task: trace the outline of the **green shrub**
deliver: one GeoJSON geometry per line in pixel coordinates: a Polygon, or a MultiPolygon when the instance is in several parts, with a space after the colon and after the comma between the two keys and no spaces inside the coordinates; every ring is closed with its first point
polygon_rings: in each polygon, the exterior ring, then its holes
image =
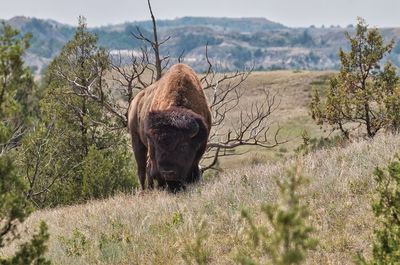
{"type": "Polygon", "coordinates": [[[280,202],[276,204],[266,204],[262,205],[261,210],[265,217],[262,224],[258,225],[248,210],[242,210],[241,214],[242,218],[246,220],[247,226],[248,241],[246,246],[238,252],[235,258],[236,262],[243,265],[268,264],[278,265],[299,264],[303,263],[306,259],[308,251],[315,248],[317,244],[317,240],[312,237],[313,228],[306,222],[309,215],[307,207],[301,200],[301,196],[298,191],[299,187],[305,183],[305,179],[300,174],[298,167],[295,171],[288,171],[288,175],[284,180],[278,181],[280,196],[280,202]]]}
{"type": "Polygon", "coordinates": [[[97,37],[89,32],[84,19],[80,18],[79,25],[72,40],[65,45],[58,56],[53,59],[49,66],[44,79],[45,88],[43,97],[40,101],[40,116],[31,132],[25,136],[20,149],[18,163],[21,174],[25,174],[29,184],[27,193],[30,200],[34,202],[37,207],[50,207],[84,202],[91,199],[105,198],[120,192],[128,192],[133,190],[137,184],[135,178],[135,165],[129,147],[124,125],[121,120],[110,113],[109,106],[117,105],[117,100],[113,95],[112,90],[106,81],[106,74],[111,68],[111,63],[108,54],[103,48],[98,46],[97,37]]]}
{"type": "Polygon", "coordinates": [[[74,229],[72,234],[70,238],[65,238],[67,237],[61,236],[59,237],[59,241],[63,247],[65,252],[67,256],[82,256],[88,248],[89,244],[88,238],[82,232],[77,229],[74,229]]]}
{"type": "Polygon", "coordinates": [[[49,238],[48,230],[47,225],[43,222],[41,222],[38,233],[34,234],[31,240],[20,245],[18,251],[10,258],[3,260],[0,257],[0,265],[27,265],[31,264],[40,265],[48,265],[52,263],[44,257],[44,254],[47,250],[47,246],[45,245],[49,238]]]}
{"type": "Polygon", "coordinates": [[[391,265],[400,264],[400,158],[398,155],[395,161],[391,162],[386,169],[377,168],[374,174],[377,185],[376,190],[377,195],[373,203],[372,208],[379,224],[378,228],[374,230],[373,256],[371,260],[368,260],[360,255],[355,263],[366,265],[391,265]]]}
{"type": "Polygon", "coordinates": [[[205,239],[208,237],[207,226],[206,222],[202,221],[197,229],[196,234],[194,238],[190,240],[186,240],[184,250],[182,254],[182,257],[186,264],[190,265],[193,264],[204,265],[210,263],[210,251],[204,244],[205,239]]]}
{"type": "Polygon", "coordinates": [[[355,36],[345,33],[351,49],[347,52],[342,49],[339,50],[339,56],[341,64],[340,72],[330,80],[330,85],[326,94],[326,99],[324,102],[320,99],[319,92],[315,89],[310,107],[312,118],[319,124],[329,124],[335,129],[339,130],[345,137],[349,138],[351,133],[356,132],[360,132],[368,137],[373,138],[380,130],[389,130],[395,132],[400,131],[400,118],[399,114],[400,106],[400,99],[399,78],[396,72],[396,68],[391,62],[387,61],[383,69],[381,69],[382,59],[390,53],[393,47],[394,41],[385,43],[383,37],[377,28],[370,29],[363,19],[359,18],[355,31],[355,36]]]}
{"type": "MultiPolygon", "coordinates": [[[[19,173],[15,164],[16,156],[16,148],[20,143],[21,137],[24,133],[31,117],[27,114],[32,114],[34,104],[32,100],[33,94],[33,78],[28,68],[25,67],[22,58],[23,54],[29,45],[29,35],[21,36],[18,31],[7,25],[3,22],[0,28],[0,81],[0,125],[0,250],[8,244],[10,244],[20,236],[17,230],[17,225],[24,221],[32,211],[32,206],[24,193],[26,187],[23,177],[19,173]]],[[[0,256],[0,265],[50,264],[44,257],[47,248],[45,244],[48,239],[47,226],[42,222],[39,232],[33,235],[32,239],[18,246],[18,250],[11,256],[7,257],[0,256]]]]}
{"type": "Polygon", "coordinates": [[[131,241],[132,237],[128,230],[124,226],[124,225],[117,221],[111,221],[109,228],[103,233],[101,233],[100,240],[98,245],[100,253],[100,260],[105,261],[109,263],[116,263],[121,260],[123,256],[127,253],[127,246],[131,241]]]}
{"type": "Polygon", "coordinates": [[[112,150],[99,150],[93,146],[89,148],[88,154],[85,158],[82,165],[82,175],[83,179],[82,196],[83,199],[92,199],[109,197],[117,192],[129,192],[137,185],[134,172],[135,168],[132,158],[132,154],[125,148],[121,148],[112,150]]]}
{"type": "Polygon", "coordinates": [[[314,138],[310,137],[307,131],[302,132],[302,137],[303,143],[297,148],[296,148],[295,152],[299,154],[307,154],[324,148],[341,147],[345,146],[349,141],[344,137],[341,135],[337,135],[329,137],[321,137],[317,138],[313,137],[314,138]]]}

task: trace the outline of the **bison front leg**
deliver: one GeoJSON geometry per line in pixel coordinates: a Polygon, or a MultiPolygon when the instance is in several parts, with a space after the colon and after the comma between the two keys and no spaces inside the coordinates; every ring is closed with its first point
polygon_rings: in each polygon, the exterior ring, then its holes
{"type": "Polygon", "coordinates": [[[148,180],[148,185],[149,189],[153,189],[154,187],[154,169],[152,164],[149,158],[148,157],[147,165],[147,169],[146,169],[148,180]]]}
{"type": "Polygon", "coordinates": [[[200,166],[199,165],[200,160],[206,149],[206,142],[204,142],[199,149],[196,154],[195,158],[188,176],[187,177],[187,183],[192,183],[197,182],[201,179],[203,171],[202,171],[200,166]]]}
{"type": "Polygon", "coordinates": [[[153,189],[154,187],[154,180],[156,180],[159,188],[164,188],[166,187],[166,183],[159,173],[159,172],[156,167],[151,161],[151,159],[150,158],[147,162],[147,169],[148,185],[150,189],[153,189]]]}
{"type": "Polygon", "coordinates": [[[200,166],[199,165],[200,159],[205,149],[205,145],[197,154],[195,160],[187,177],[187,182],[190,183],[198,182],[201,179],[202,175],[202,171],[200,166]]]}
{"type": "Polygon", "coordinates": [[[186,180],[188,184],[189,183],[192,183],[197,182],[201,179],[202,173],[201,169],[198,164],[195,164],[190,171],[188,176],[186,180]]]}
{"type": "Polygon", "coordinates": [[[142,143],[138,135],[132,135],[132,141],[133,149],[135,157],[137,163],[138,175],[142,190],[146,189],[145,188],[146,173],[147,155],[147,150],[146,146],[142,143]]]}

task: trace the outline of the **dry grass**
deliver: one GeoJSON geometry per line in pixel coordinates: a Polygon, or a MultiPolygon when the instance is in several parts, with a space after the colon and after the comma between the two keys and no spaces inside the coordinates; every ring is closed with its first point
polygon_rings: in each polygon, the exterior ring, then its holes
{"type": "MultiPolygon", "coordinates": [[[[240,216],[241,207],[249,208],[258,222],[263,222],[259,209],[261,204],[275,201],[277,194],[275,179],[283,177],[286,169],[294,164],[293,151],[301,142],[300,135],[303,130],[308,130],[311,136],[319,136],[323,134],[309,117],[307,107],[310,100],[310,92],[313,85],[324,85],[331,72],[306,72],[279,71],[275,72],[255,72],[245,83],[247,93],[243,104],[258,101],[261,88],[279,93],[281,104],[271,118],[283,128],[281,138],[295,138],[291,142],[274,150],[247,149],[248,154],[223,161],[226,171],[219,175],[176,195],[154,190],[143,195],[122,195],[103,201],[94,201],[87,204],[35,212],[20,229],[30,235],[41,219],[46,221],[50,227],[49,258],[56,264],[184,264],[183,255],[189,256],[198,250],[210,264],[233,264],[233,255],[243,247],[246,237],[244,230],[245,225],[240,216]],[[201,243],[199,248],[196,240],[201,243]]],[[[352,257],[359,251],[370,255],[372,231],[375,222],[370,207],[374,184],[372,173],[376,166],[384,166],[400,149],[400,136],[379,136],[375,140],[356,142],[347,147],[319,150],[302,158],[304,175],[310,179],[305,198],[311,210],[310,220],[316,229],[316,235],[320,241],[319,248],[310,254],[307,264],[352,264],[352,257]]],[[[5,254],[13,252],[12,245],[5,254]]]]}
{"type": "MultiPolygon", "coordinates": [[[[279,106],[272,114],[269,120],[271,126],[270,135],[272,140],[277,127],[281,127],[280,133],[278,138],[282,141],[287,140],[290,141],[276,149],[263,149],[252,147],[239,148],[236,153],[248,152],[246,155],[237,157],[224,159],[221,164],[223,168],[241,167],[253,163],[264,163],[272,160],[276,161],[292,156],[294,151],[302,142],[301,134],[306,130],[311,137],[320,137],[324,134],[311,118],[309,114],[309,106],[311,99],[312,89],[317,87],[320,88],[327,85],[330,77],[335,72],[323,71],[274,71],[270,72],[255,72],[242,84],[246,91],[241,103],[242,106],[246,106],[262,100],[262,90],[267,90],[272,95],[276,95],[276,101],[279,102],[279,106]]],[[[237,123],[237,118],[239,115],[239,109],[234,109],[228,118],[231,118],[233,123],[237,123]]]]}
{"type": "MultiPolygon", "coordinates": [[[[120,195],[108,200],[91,202],[87,204],[36,212],[24,223],[30,232],[38,223],[40,219],[46,221],[50,227],[49,258],[56,264],[185,264],[181,254],[188,253],[189,247],[195,247],[196,239],[203,239],[201,248],[210,264],[233,264],[232,258],[238,249],[242,247],[246,238],[243,222],[240,218],[240,211],[242,207],[250,208],[257,220],[261,221],[259,207],[263,203],[273,202],[276,198],[277,190],[274,179],[284,176],[286,168],[290,167],[294,161],[289,160],[285,162],[258,165],[228,170],[217,178],[204,182],[176,195],[158,191],[149,192],[143,195],[120,195]],[[202,230],[201,223],[205,224],[202,230]]],[[[316,235],[320,241],[319,249],[310,254],[307,264],[351,264],[352,258],[357,251],[370,252],[371,233],[374,225],[374,219],[369,205],[374,185],[372,173],[376,166],[384,166],[400,149],[400,136],[379,136],[375,140],[356,142],[347,147],[321,150],[306,156],[302,159],[304,175],[312,181],[306,190],[306,199],[312,212],[311,221],[317,231],[316,235]]]]}

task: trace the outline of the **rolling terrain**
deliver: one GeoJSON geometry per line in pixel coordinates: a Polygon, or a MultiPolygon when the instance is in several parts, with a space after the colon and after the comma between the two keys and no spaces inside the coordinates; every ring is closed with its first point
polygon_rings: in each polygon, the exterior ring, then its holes
{"type": "MultiPolygon", "coordinates": [[[[247,239],[246,225],[239,215],[242,208],[249,209],[258,225],[266,221],[260,211],[261,204],[276,202],[278,189],[276,180],[285,176],[287,170],[300,161],[303,173],[310,181],[302,192],[311,214],[309,221],[315,229],[314,235],[319,239],[319,247],[310,253],[306,264],[350,264],[358,251],[370,256],[372,232],[375,223],[370,205],[374,187],[372,172],[376,166],[384,167],[400,149],[400,136],[380,135],[373,140],[358,140],[347,145],[317,150],[298,159],[294,151],[301,143],[301,132],[307,129],[312,137],[324,135],[309,117],[307,108],[312,87],[325,85],[332,72],[286,71],[254,72],[244,85],[248,91],[243,106],[260,98],[261,88],[277,93],[281,103],[271,117],[271,123],[276,122],[283,128],[281,137],[292,139],[288,143],[273,150],[251,150],[245,155],[233,158],[222,163],[224,170],[216,176],[207,178],[201,182],[176,195],[157,190],[147,192],[141,195],[137,193],[118,195],[110,199],[95,201],[80,205],[37,211],[33,213],[20,229],[25,238],[42,219],[49,225],[50,238],[48,257],[56,264],[185,264],[184,258],[199,241],[209,264],[234,264],[233,259],[237,252],[245,248],[247,239]]],[[[13,250],[11,245],[4,254],[13,250]]]]}
{"type": "MultiPolygon", "coordinates": [[[[350,25],[346,28],[333,26],[320,28],[312,26],[305,28],[291,28],[263,18],[221,18],[199,17],[185,17],[172,20],[158,20],[158,26],[160,39],[170,38],[161,49],[162,54],[170,56],[172,63],[184,52],[184,61],[199,71],[203,71],[208,67],[205,58],[205,47],[208,42],[208,53],[216,69],[223,71],[241,70],[245,67],[253,67],[257,70],[296,69],[317,70],[325,70],[338,69],[339,63],[337,53],[340,47],[347,48],[344,32],[354,33],[354,27],[350,25]]],[[[23,17],[15,17],[5,22],[20,30],[23,34],[28,33],[32,34],[31,46],[25,58],[28,64],[39,74],[55,55],[56,56],[66,42],[71,39],[74,33],[74,27],[62,24],[55,21],[23,17]]],[[[139,28],[145,36],[151,36],[151,21],[139,21],[94,28],[90,28],[90,21],[88,21],[89,30],[98,36],[100,45],[106,48],[112,54],[120,54],[127,56],[133,52],[138,52],[144,44],[131,36],[139,28]]],[[[396,43],[390,58],[396,65],[400,67],[400,47],[399,42],[400,32],[399,28],[383,28],[379,30],[386,40],[395,39],[396,43]]]]}

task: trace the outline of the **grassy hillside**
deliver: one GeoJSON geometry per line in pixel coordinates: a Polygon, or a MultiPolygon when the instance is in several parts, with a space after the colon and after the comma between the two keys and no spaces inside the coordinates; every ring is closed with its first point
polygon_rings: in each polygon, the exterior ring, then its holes
{"type": "MultiPolygon", "coordinates": [[[[48,257],[56,264],[185,264],[183,256],[200,241],[202,250],[211,264],[233,264],[233,258],[239,249],[244,248],[247,237],[245,230],[246,224],[240,217],[240,210],[245,207],[254,215],[257,223],[262,223],[260,204],[274,202],[277,197],[276,179],[283,178],[286,170],[295,164],[294,149],[301,144],[301,132],[307,129],[312,137],[318,137],[324,134],[309,117],[307,108],[312,87],[324,86],[332,72],[286,71],[256,72],[243,84],[246,91],[242,107],[260,99],[260,89],[266,89],[278,95],[280,105],[271,117],[271,123],[278,123],[282,129],[281,139],[293,139],[286,144],[271,150],[248,148],[239,151],[249,151],[244,155],[225,159],[221,165],[227,169],[217,177],[209,178],[185,191],[175,195],[160,191],[151,191],[144,194],[119,195],[107,200],[95,201],[81,205],[38,211],[31,215],[21,228],[22,238],[26,238],[42,219],[49,225],[50,238],[48,257]]],[[[310,221],[316,230],[315,236],[319,238],[320,246],[310,254],[307,264],[351,264],[356,251],[370,255],[372,231],[375,224],[370,205],[374,184],[372,173],[376,166],[384,166],[400,149],[400,136],[389,136],[381,135],[374,140],[354,142],[347,146],[320,150],[301,158],[303,173],[311,182],[303,191],[306,195],[304,199],[310,207],[311,213],[310,221]]],[[[13,251],[13,245],[6,249],[5,254],[13,251]]],[[[234,112],[230,114],[233,120],[238,113],[234,112]]]]}
{"type": "MultiPolygon", "coordinates": [[[[160,191],[152,191],[142,195],[120,195],[108,200],[92,202],[88,204],[35,212],[25,224],[27,228],[35,227],[39,220],[44,220],[49,224],[51,237],[49,245],[49,257],[57,264],[184,264],[182,256],[198,238],[203,238],[203,248],[209,257],[210,264],[232,264],[232,258],[238,249],[242,248],[245,239],[244,224],[240,217],[240,208],[249,208],[260,222],[260,204],[267,202],[273,202],[276,198],[277,190],[275,179],[283,176],[285,169],[294,163],[291,161],[244,167],[240,169],[228,170],[217,178],[192,187],[188,191],[175,195],[160,191]]],[[[311,210],[311,221],[320,240],[320,247],[310,255],[307,264],[351,264],[352,258],[357,251],[370,252],[371,233],[374,225],[370,204],[374,183],[371,175],[375,166],[384,166],[400,148],[400,136],[381,136],[373,141],[362,141],[353,143],[345,148],[335,148],[328,150],[320,150],[303,158],[303,171],[310,181],[305,198],[311,210]]]]}

